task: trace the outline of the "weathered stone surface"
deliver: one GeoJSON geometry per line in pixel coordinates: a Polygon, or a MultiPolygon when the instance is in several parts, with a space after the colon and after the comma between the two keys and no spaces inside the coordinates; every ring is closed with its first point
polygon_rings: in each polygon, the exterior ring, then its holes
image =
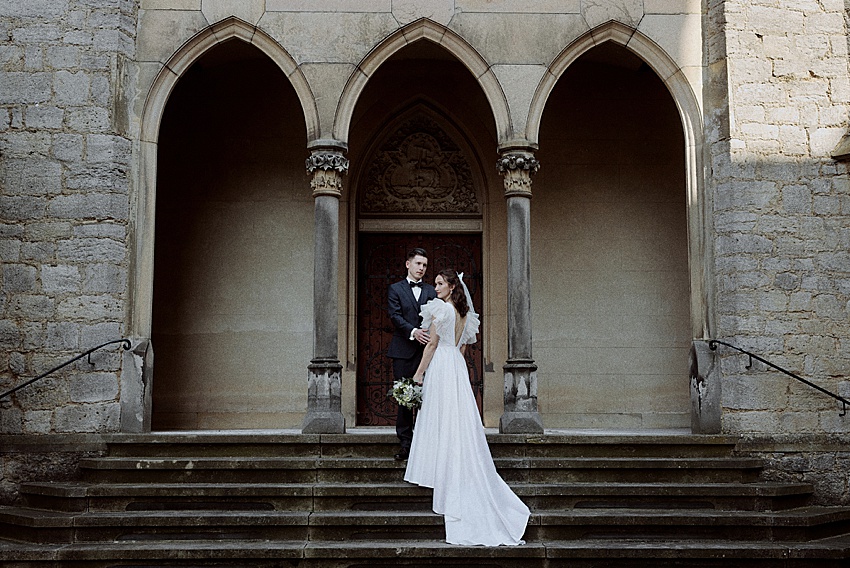
{"type": "Polygon", "coordinates": [[[80,275],[78,267],[65,265],[57,266],[44,265],[41,270],[41,274],[42,290],[46,293],[54,294],[73,293],[80,290],[80,275]]]}
{"type": "Polygon", "coordinates": [[[43,103],[49,101],[51,97],[52,77],[47,73],[8,72],[0,71],[0,99],[6,103],[43,103]]]}
{"type": "Polygon", "coordinates": [[[128,205],[127,198],[119,195],[93,194],[84,195],[61,195],[51,199],[46,211],[55,218],[92,219],[109,219],[126,220],[128,216],[128,205]]]}
{"type": "Polygon", "coordinates": [[[67,122],[69,127],[75,131],[88,132],[105,132],[109,130],[110,126],[110,114],[108,109],[91,106],[89,107],[74,107],[68,110],[67,115],[67,122]]]}
{"type": "Polygon", "coordinates": [[[71,223],[64,221],[53,221],[49,222],[41,222],[29,223],[26,225],[24,234],[27,239],[33,241],[51,241],[62,238],[68,238],[71,234],[72,227],[71,223]]]}
{"type": "Polygon", "coordinates": [[[79,237],[99,237],[110,238],[118,240],[123,240],[126,236],[126,226],[111,222],[104,222],[102,223],[89,223],[82,225],[78,225],[74,227],[73,232],[74,236],[79,237]]]}
{"type": "Polygon", "coordinates": [[[28,18],[54,18],[59,16],[67,10],[69,5],[69,0],[14,0],[0,4],[0,16],[6,16],[19,18],[23,17],[28,18]]]}
{"type": "Polygon", "coordinates": [[[17,324],[13,321],[9,320],[0,320],[0,348],[7,349],[18,348],[21,343],[23,335],[17,324]]]}
{"type": "Polygon", "coordinates": [[[121,324],[117,322],[108,322],[89,325],[83,325],[81,331],[81,346],[85,349],[89,349],[107,342],[116,340],[122,338],[121,324]]]}
{"type": "Polygon", "coordinates": [[[106,402],[116,400],[119,392],[118,383],[118,379],[114,373],[86,373],[88,374],[76,375],[70,380],[69,391],[72,402],[106,402]]]}
{"type": "Polygon", "coordinates": [[[55,106],[39,106],[37,105],[28,107],[26,113],[26,126],[29,128],[54,129],[59,129],[62,127],[64,118],[64,110],[55,106]]]}
{"type": "Polygon", "coordinates": [[[53,146],[53,155],[56,159],[67,162],[76,162],[81,161],[83,150],[83,137],[78,134],[57,134],[54,139],[53,146]]]}
{"type": "Polygon", "coordinates": [[[75,72],[63,71],[58,71],[54,77],[54,85],[55,101],[60,105],[81,106],[87,103],[89,96],[90,78],[88,74],[82,71],[75,72]]]}
{"type": "Polygon", "coordinates": [[[57,306],[57,315],[61,317],[83,321],[98,321],[106,318],[113,319],[121,318],[122,312],[122,303],[111,296],[94,296],[82,295],[64,299],[59,302],[57,306]]]}
{"type": "Polygon", "coordinates": [[[54,414],[55,432],[85,432],[116,431],[120,416],[120,408],[117,402],[105,402],[107,403],[84,404],[62,407],[57,409],[54,414]]]}
{"type": "Polygon", "coordinates": [[[3,281],[2,290],[7,293],[26,292],[35,292],[36,269],[31,266],[16,264],[9,264],[2,267],[2,271],[3,281]]]}
{"type": "Polygon", "coordinates": [[[0,219],[11,221],[40,218],[44,213],[46,206],[45,200],[28,197],[14,196],[0,196],[0,219]]]}
{"type": "Polygon", "coordinates": [[[581,0],[581,6],[582,14],[590,28],[611,20],[619,21],[630,26],[637,27],[643,15],[643,0],[622,0],[619,2],[608,2],[604,0],[581,0]]]}
{"type": "Polygon", "coordinates": [[[79,349],[80,324],[69,322],[61,322],[59,323],[47,323],[47,348],[54,351],[74,351],[79,349]]]}
{"type": "Polygon", "coordinates": [[[11,297],[8,310],[8,314],[18,318],[43,319],[49,319],[54,313],[54,302],[50,297],[42,295],[36,295],[18,294],[11,297]]]}
{"type": "Polygon", "coordinates": [[[57,259],[68,261],[78,261],[101,262],[106,261],[118,263],[123,262],[126,251],[122,243],[109,239],[99,238],[73,238],[57,242],[57,259]]]}
{"type": "Polygon", "coordinates": [[[114,264],[95,264],[87,267],[85,273],[83,284],[84,291],[94,293],[111,293],[120,294],[126,289],[127,281],[127,274],[126,269],[114,264]]]}
{"type": "Polygon", "coordinates": [[[25,242],[21,244],[20,255],[22,261],[28,261],[36,263],[54,262],[55,258],[55,254],[56,246],[51,242],[25,242]]]}

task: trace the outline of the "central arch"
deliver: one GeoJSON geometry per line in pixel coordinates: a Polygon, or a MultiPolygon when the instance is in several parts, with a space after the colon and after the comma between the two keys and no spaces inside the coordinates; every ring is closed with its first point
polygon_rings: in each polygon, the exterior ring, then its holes
{"type": "Polygon", "coordinates": [[[333,131],[335,139],[347,141],[355,108],[368,82],[379,68],[400,51],[419,42],[433,43],[444,50],[463,65],[472,74],[488,102],[495,122],[498,138],[500,142],[509,136],[511,129],[511,123],[507,100],[499,82],[489,65],[479,53],[467,42],[453,31],[433,21],[424,18],[411,23],[395,32],[373,49],[361,62],[344,87],[336,112],[333,131]]]}
{"type": "Polygon", "coordinates": [[[484,315],[478,362],[472,364],[476,393],[482,396],[485,424],[494,425],[501,413],[502,377],[485,369],[487,361],[500,360],[505,325],[502,312],[492,317],[492,306],[504,298],[503,281],[495,274],[504,246],[504,202],[496,169],[483,167],[489,155],[496,154],[497,136],[490,102],[470,69],[439,42],[420,40],[401,46],[373,72],[359,95],[351,117],[350,154],[352,168],[348,175],[349,271],[357,280],[349,288],[349,361],[356,361],[355,374],[343,382],[353,389],[344,395],[350,405],[346,419],[359,423],[385,424],[393,417],[381,416],[382,411],[364,413],[362,398],[370,396],[368,389],[355,394],[353,385],[365,381],[373,382],[378,404],[387,392],[379,383],[392,378],[381,337],[389,325],[386,315],[387,286],[404,276],[405,251],[426,244],[431,262],[425,280],[432,282],[437,270],[450,266],[468,270],[475,290],[473,300],[484,315]]]}

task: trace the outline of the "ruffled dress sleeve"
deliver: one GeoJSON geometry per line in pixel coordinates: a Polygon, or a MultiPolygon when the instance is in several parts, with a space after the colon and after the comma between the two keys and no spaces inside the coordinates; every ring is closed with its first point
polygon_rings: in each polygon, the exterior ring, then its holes
{"type": "Polygon", "coordinates": [[[422,308],[420,312],[420,316],[422,319],[422,323],[421,328],[426,330],[430,328],[433,323],[441,323],[445,318],[445,313],[444,308],[448,306],[444,301],[435,298],[427,302],[422,308]]]}
{"type": "Polygon", "coordinates": [[[460,337],[459,345],[466,344],[472,344],[476,343],[480,324],[480,320],[477,314],[471,311],[467,313],[465,325],[460,337]]]}

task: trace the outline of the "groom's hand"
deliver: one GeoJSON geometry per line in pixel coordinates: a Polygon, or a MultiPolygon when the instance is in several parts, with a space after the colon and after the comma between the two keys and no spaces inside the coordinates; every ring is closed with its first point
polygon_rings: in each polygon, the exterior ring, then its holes
{"type": "Polygon", "coordinates": [[[428,331],[421,329],[417,328],[413,333],[415,339],[422,344],[427,344],[429,340],[429,335],[428,331]]]}

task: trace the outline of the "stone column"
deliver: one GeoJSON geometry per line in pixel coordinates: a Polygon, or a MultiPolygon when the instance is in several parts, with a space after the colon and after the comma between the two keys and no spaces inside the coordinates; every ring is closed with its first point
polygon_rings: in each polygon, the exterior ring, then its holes
{"type": "Polygon", "coordinates": [[[341,410],[341,376],[342,366],[338,358],[338,294],[339,202],[342,186],[342,177],[348,168],[348,159],[337,149],[320,148],[314,150],[306,162],[307,171],[312,175],[311,186],[313,191],[315,224],[314,233],[314,356],[308,368],[308,409],[302,425],[302,433],[345,433],[345,422],[341,410]]]}
{"type": "Polygon", "coordinates": [[[530,219],[531,175],[539,169],[539,163],[530,151],[505,151],[497,163],[499,171],[503,176],[507,206],[508,253],[507,264],[508,320],[508,359],[504,367],[505,381],[504,412],[500,420],[500,433],[543,433],[543,423],[538,411],[536,366],[532,357],[532,336],[530,282],[530,219]]]}

